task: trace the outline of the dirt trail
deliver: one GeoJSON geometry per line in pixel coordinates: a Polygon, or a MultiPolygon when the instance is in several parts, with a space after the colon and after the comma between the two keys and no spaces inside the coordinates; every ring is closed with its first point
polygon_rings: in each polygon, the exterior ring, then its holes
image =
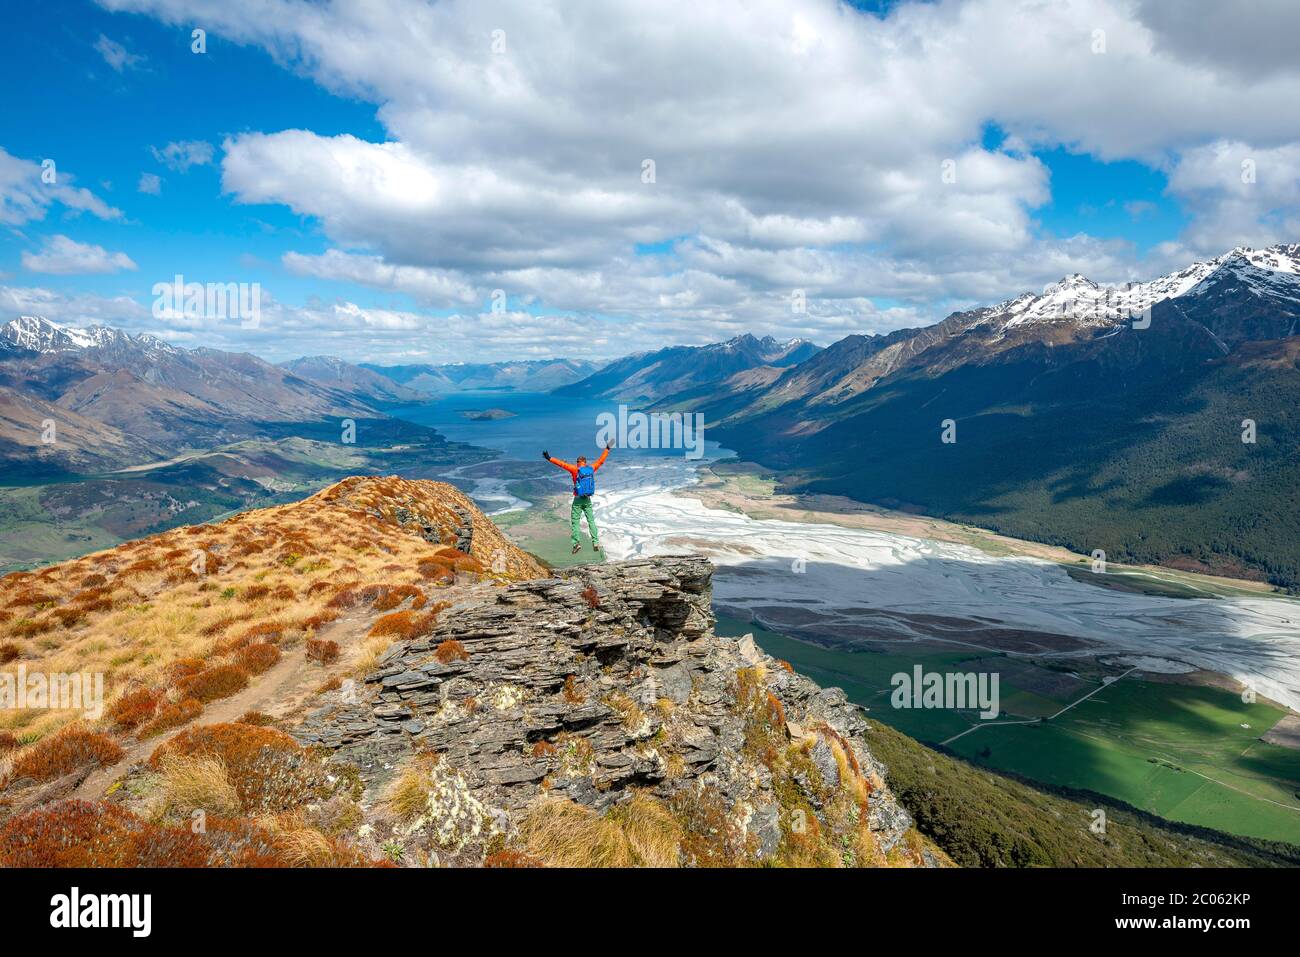
{"type": "Polygon", "coordinates": [[[305,641],[286,650],[278,663],[263,674],[252,679],[248,687],[232,696],[210,703],[195,720],[152,738],[126,746],[124,757],[114,765],[98,768],[85,778],[68,796],[75,799],[98,800],[132,766],[147,760],[157,747],[183,730],[197,725],[233,722],[249,711],[258,711],[275,718],[283,718],[297,713],[320,686],[332,676],[345,674],[357,658],[368,621],[339,619],[321,630],[317,637],[338,642],[341,654],[338,661],[327,668],[307,660],[305,641]]]}

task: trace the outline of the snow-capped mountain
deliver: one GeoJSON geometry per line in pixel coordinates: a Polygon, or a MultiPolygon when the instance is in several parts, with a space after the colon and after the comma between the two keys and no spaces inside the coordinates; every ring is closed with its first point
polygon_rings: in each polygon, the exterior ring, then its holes
{"type": "Polygon", "coordinates": [[[668,396],[663,403],[700,412],[718,443],[779,473],[784,485],[935,515],[1072,548],[1235,575],[1251,574],[1300,591],[1299,517],[1294,492],[1300,481],[1300,426],[1294,413],[1300,406],[1300,245],[1263,249],[1237,249],[1158,278],[1115,290],[1072,275],[1043,291],[984,308],[953,314],[934,325],[873,336],[849,335],[763,385],[731,379],[708,395],[668,396]],[[1242,436],[1247,425],[1260,428],[1259,442],[1242,436]],[[955,443],[942,437],[955,427],[955,443]]]}
{"type": "Polygon", "coordinates": [[[0,463],[25,463],[41,434],[21,424],[52,418],[60,423],[61,442],[41,459],[47,466],[71,469],[140,463],[142,457],[164,458],[183,450],[209,447],[280,432],[289,424],[378,417],[368,399],[338,387],[319,384],[250,355],[207,348],[183,349],[149,335],[133,335],[106,327],[69,328],[35,316],[24,316],[0,326],[0,342],[7,344],[0,370],[0,417],[0,463]],[[93,451],[94,429],[86,422],[102,424],[108,435],[128,436],[106,450],[93,451]]]}
{"type": "Polygon", "coordinates": [[[1158,302],[1188,295],[1203,295],[1230,279],[1242,282],[1262,294],[1300,301],[1300,244],[1280,244],[1263,249],[1239,247],[1212,259],[1195,263],[1186,268],[1149,281],[1116,285],[1101,285],[1079,274],[1071,275],[1045,288],[1042,294],[1027,293],[975,313],[976,322],[1005,331],[1029,324],[1069,320],[1084,325],[1109,325],[1140,317],[1158,302]]]}
{"type": "Polygon", "coordinates": [[[32,316],[21,316],[0,327],[0,336],[17,348],[42,354],[128,348],[151,354],[175,354],[177,349],[157,337],[147,334],[133,336],[120,330],[98,325],[80,328],[62,326],[42,317],[32,316]]]}

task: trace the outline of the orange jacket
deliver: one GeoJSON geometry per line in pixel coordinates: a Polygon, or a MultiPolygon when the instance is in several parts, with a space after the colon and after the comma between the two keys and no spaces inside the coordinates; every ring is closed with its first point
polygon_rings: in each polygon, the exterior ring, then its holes
{"type": "MultiPolygon", "coordinates": [[[[569,473],[574,483],[574,495],[577,496],[577,490],[578,466],[552,457],[547,458],[552,464],[565,470],[569,473]]],[[[593,473],[599,469],[605,461],[609,453],[610,449],[606,448],[595,462],[591,463],[593,473]]]]}

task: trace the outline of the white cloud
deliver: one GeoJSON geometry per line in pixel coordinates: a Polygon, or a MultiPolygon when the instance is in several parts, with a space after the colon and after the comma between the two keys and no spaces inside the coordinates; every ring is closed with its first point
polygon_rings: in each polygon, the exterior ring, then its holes
{"type": "Polygon", "coordinates": [[[132,53],[121,44],[101,33],[93,47],[111,68],[120,73],[143,61],[144,57],[132,53]]]}
{"type": "Polygon", "coordinates": [[[0,225],[21,226],[30,222],[43,220],[48,210],[57,203],[74,214],[84,211],[106,220],[115,220],[123,217],[121,211],[109,205],[87,189],[71,186],[75,178],[69,173],[59,168],[55,160],[47,160],[41,163],[20,159],[0,148],[0,225]]]}
{"type": "Polygon", "coordinates": [[[0,313],[7,316],[28,315],[42,316],[62,325],[78,326],[100,324],[129,329],[140,329],[149,319],[149,310],[128,296],[105,297],[93,294],[69,293],[41,287],[24,287],[0,285],[0,313]]]}
{"type": "Polygon", "coordinates": [[[156,174],[146,172],[141,174],[137,188],[138,192],[149,195],[160,195],[162,181],[160,177],[156,174]]]}
{"type": "Polygon", "coordinates": [[[1260,246],[1278,242],[1295,242],[1300,235],[1300,142],[1271,148],[1252,146],[1243,142],[1223,140],[1185,151],[1170,173],[1168,191],[1199,212],[1183,243],[1190,251],[1203,255],[1210,250],[1242,245],[1260,246]]]}
{"type": "Polygon", "coordinates": [[[134,270],[138,267],[125,253],[108,251],[102,246],[78,242],[65,235],[56,235],[45,239],[42,249],[36,253],[24,251],[21,256],[23,266],[29,271],[61,275],[82,274],[106,274],[126,270],[134,270]]]}
{"type": "Polygon", "coordinates": [[[450,271],[408,266],[395,266],[384,262],[380,257],[352,255],[336,250],[329,250],[324,255],[308,256],[293,252],[287,253],[282,260],[284,267],[293,274],[332,280],[349,281],[376,288],[406,293],[422,303],[439,306],[474,303],[479,297],[464,277],[450,271]]]}
{"type": "Polygon", "coordinates": [[[214,157],[214,147],[206,141],[182,141],[180,142],[170,142],[161,149],[151,146],[150,151],[156,160],[176,172],[185,173],[190,167],[210,164],[214,157]]]}
{"type": "Polygon", "coordinates": [[[1126,242],[1044,235],[1034,218],[1050,197],[1050,173],[1032,150],[1059,146],[1105,159],[1133,158],[1171,172],[1170,195],[1189,204],[1193,220],[1178,249],[1212,255],[1239,241],[1257,245],[1297,225],[1293,152],[1300,143],[1300,71],[1288,68],[1285,13],[1271,0],[1269,16],[1234,18],[1229,55],[1211,56],[1207,31],[1142,0],[953,0],[902,4],[877,17],[831,0],[681,2],[522,0],[503,2],[384,0],[307,5],[287,0],[99,0],[110,9],[147,12],[179,25],[198,18],[236,42],[258,45],[328,89],[375,102],[386,134],[381,143],[301,129],[240,133],[223,143],[222,186],[238,203],[283,205],[317,222],[336,248],[321,254],[288,253],[282,263],[292,272],[407,294],[422,304],[460,307],[502,287],[515,299],[564,311],[625,317],[612,341],[634,349],[653,336],[700,337],[751,328],[814,335],[933,320],[950,307],[1000,299],[1079,270],[1105,281],[1146,274],[1173,246],[1140,264],[1126,242]],[[1223,144],[1247,144],[1273,166],[1270,185],[1245,194],[1217,174],[1223,144]],[[810,311],[793,322],[787,301],[793,288],[807,290],[810,311]],[[674,244],[669,256],[637,256],[638,244],[674,244]],[[493,30],[505,30],[505,53],[492,52],[493,30]],[[1252,44],[1269,52],[1258,66],[1248,64],[1252,44]],[[646,159],[654,160],[655,183],[641,181],[646,159]],[[991,128],[1002,131],[1000,146],[985,145],[991,128]]]}

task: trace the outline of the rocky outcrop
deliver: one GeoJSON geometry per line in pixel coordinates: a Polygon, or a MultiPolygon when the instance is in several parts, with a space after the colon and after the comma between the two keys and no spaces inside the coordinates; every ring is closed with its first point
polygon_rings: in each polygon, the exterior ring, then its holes
{"type": "Polygon", "coordinates": [[[738,640],[716,636],[710,609],[712,567],[705,558],[690,555],[588,566],[553,577],[502,585],[485,583],[463,590],[427,637],[393,645],[363,682],[311,714],[295,733],[305,743],[325,746],[359,767],[373,800],[380,800],[396,774],[422,756],[437,756],[428,778],[430,841],[457,862],[477,861],[540,800],[563,799],[597,812],[609,812],[637,794],[660,800],[690,826],[725,834],[734,858],[758,860],[795,852],[810,833],[846,845],[851,830],[855,855],[929,862],[915,843],[910,819],[884,785],[882,770],[864,739],[868,722],[839,689],[824,689],[761,652],[749,637],[738,640]]]}

